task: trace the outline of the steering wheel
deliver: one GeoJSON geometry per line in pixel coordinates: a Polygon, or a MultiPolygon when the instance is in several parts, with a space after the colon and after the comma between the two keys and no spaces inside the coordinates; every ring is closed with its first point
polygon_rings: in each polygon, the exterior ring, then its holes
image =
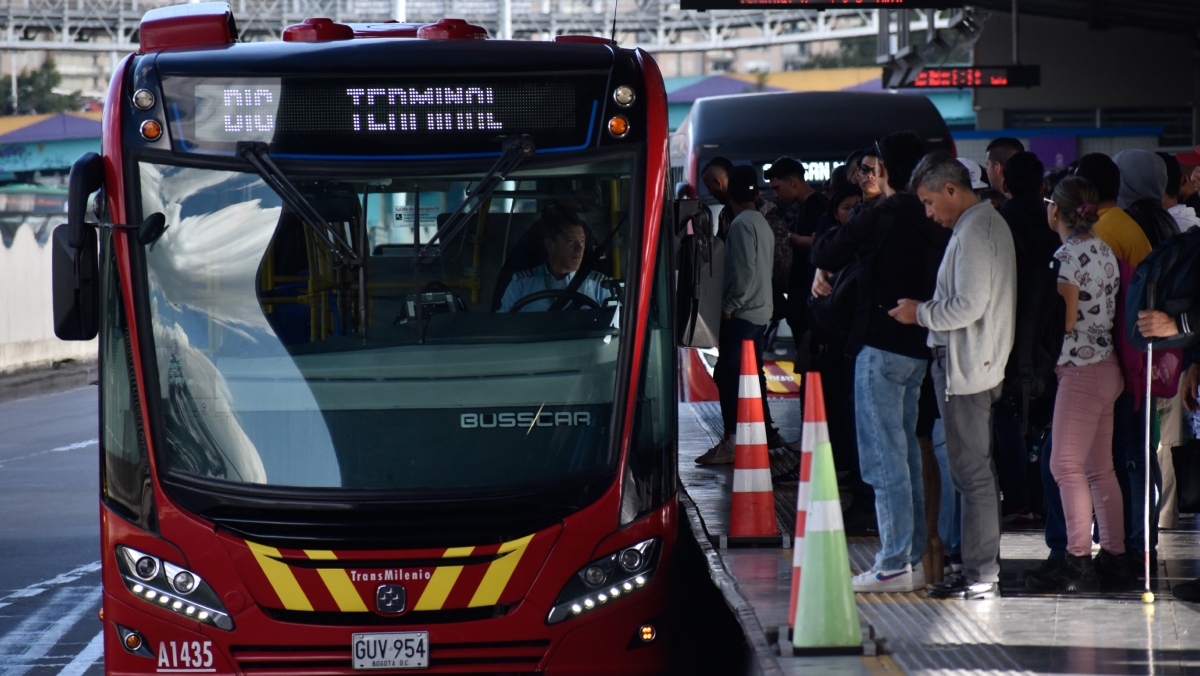
{"type": "Polygon", "coordinates": [[[584,306],[594,309],[601,309],[600,304],[591,297],[577,291],[569,293],[567,289],[549,289],[535,292],[521,298],[514,303],[508,312],[517,312],[522,308],[534,302],[545,299],[557,299],[568,295],[572,310],[584,306]]]}

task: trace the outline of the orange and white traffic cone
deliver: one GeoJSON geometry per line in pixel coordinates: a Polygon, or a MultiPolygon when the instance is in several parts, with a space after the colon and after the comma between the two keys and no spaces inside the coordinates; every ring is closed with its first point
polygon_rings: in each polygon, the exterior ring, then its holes
{"type": "Polygon", "coordinates": [[[744,340],[742,350],[736,435],[730,532],[730,537],[773,536],[778,534],[776,518],[759,372],[754,341],[744,340]]]}
{"type": "Polygon", "coordinates": [[[809,507],[809,494],[813,454],[818,443],[829,443],[828,425],[826,421],[820,374],[816,372],[808,372],[806,376],[806,391],[803,412],[803,424],[801,442],[801,456],[798,474],[797,511],[793,550],[793,568],[789,610],[788,615],[789,625],[794,623],[799,592],[803,557],[807,515],[809,507]]]}

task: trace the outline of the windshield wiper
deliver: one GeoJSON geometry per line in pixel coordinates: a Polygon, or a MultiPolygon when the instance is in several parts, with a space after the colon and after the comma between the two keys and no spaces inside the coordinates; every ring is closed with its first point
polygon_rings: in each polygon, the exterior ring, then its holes
{"type": "Polygon", "coordinates": [[[237,154],[251,164],[259,175],[299,217],[302,223],[333,252],[343,266],[362,266],[363,257],[308,201],[290,181],[269,155],[267,144],[262,142],[238,142],[237,147],[237,154]]]}
{"type": "Polygon", "coordinates": [[[238,142],[237,154],[251,164],[259,175],[299,217],[301,222],[310,230],[315,237],[324,243],[343,266],[357,271],[358,280],[360,329],[364,346],[367,340],[367,305],[368,295],[365,263],[367,248],[364,223],[358,252],[312,205],[291,182],[270,157],[267,144],[262,142],[238,142]]]}
{"type": "Polygon", "coordinates": [[[475,187],[468,193],[463,201],[425,245],[419,248],[416,263],[424,262],[426,258],[438,257],[447,244],[464,227],[502,182],[527,159],[536,153],[536,146],[528,135],[503,139],[503,152],[496,162],[475,187]]]}

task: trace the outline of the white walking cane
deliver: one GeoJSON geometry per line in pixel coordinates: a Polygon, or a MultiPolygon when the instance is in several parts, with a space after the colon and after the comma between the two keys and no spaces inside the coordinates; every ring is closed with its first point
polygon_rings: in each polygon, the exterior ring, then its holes
{"type": "MultiPolygon", "coordinates": [[[[1145,582],[1143,600],[1146,604],[1154,602],[1154,596],[1150,589],[1151,579],[1150,562],[1151,558],[1150,539],[1150,516],[1151,486],[1150,473],[1151,433],[1152,417],[1151,404],[1152,400],[1151,393],[1153,370],[1152,356],[1153,352],[1152,338],[1147,343],[1145,409],[1144,482],[1144,563],[1144,576],[1145,582]]],[[[1148,310],[1154,310],[1155,289],[1153,284],[1147,284],[1148,310]]]]}

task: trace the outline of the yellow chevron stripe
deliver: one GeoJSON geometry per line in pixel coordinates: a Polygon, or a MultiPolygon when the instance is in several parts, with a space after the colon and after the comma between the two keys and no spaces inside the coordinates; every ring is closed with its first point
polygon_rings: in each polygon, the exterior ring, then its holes
{"type": "Polygon", "coordinates": [[[469,607],[487,606],[496,604],[508,582],[519,563],[533,535],[505,543],[499,548],[498,553],[512,552],[491,563],[471,601],[469,607]]]}
{"type": "Polygon", "coordinates": [[[279,551],[275,548],[247,541],[247,545],[253,553],[263,572],[268,579],[277,595],[287,610],[313,611],[312,606],[289,567],[277,559],[281,556],[279,551]]]}
{"type": "MultiPolygon", "coordinates": [[[[341,612],[368,612],[366,605],[344,569],[318,569],[319,574],[331,595],[337,604],[341,612]]],[[[312,560],[336,560],[337,558],[334,552],[325,550],[304,550],[305,554],[312,560]]]]}
{"type": "MultiPolygon", "coordinates": [[[[464,566],[440,566],[436,568],[430,580],[417,603],[413,608],[414,611],[431,610],[438,610],[442,608],[464,566]]],[[[459,558],[469,556],[475,547],[460,547],[458,548],[448,548],[442,558],[459,558]]]]}

